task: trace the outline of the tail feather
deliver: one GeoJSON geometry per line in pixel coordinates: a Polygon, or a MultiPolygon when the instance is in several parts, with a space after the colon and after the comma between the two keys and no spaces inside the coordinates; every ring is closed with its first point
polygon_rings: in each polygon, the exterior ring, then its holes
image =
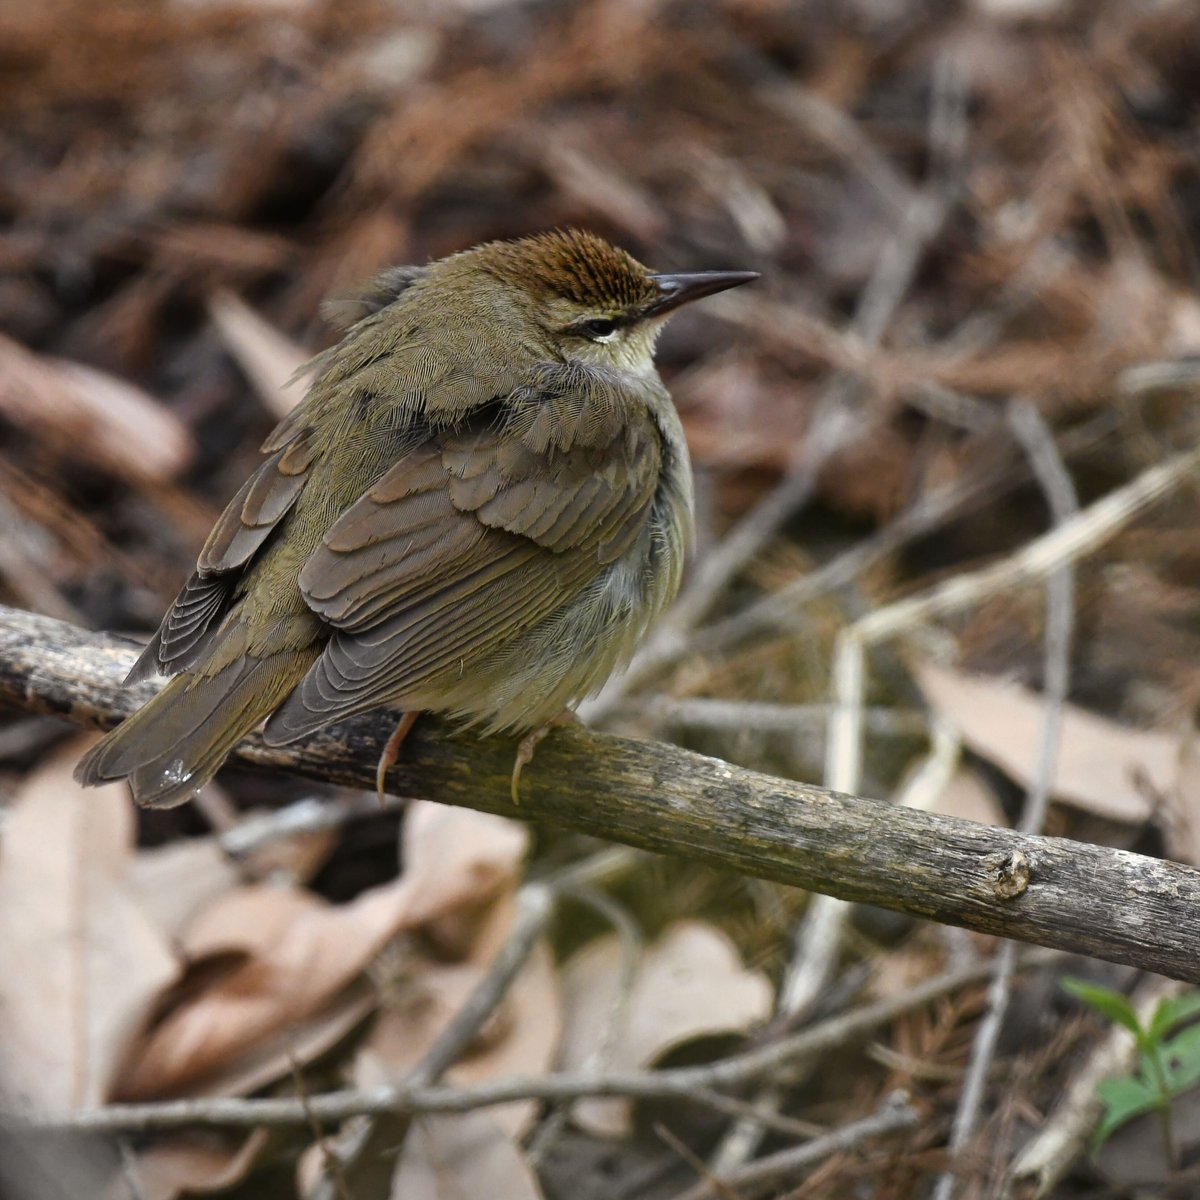
{"type": "Polygon", "coordinates": [[[170,807],[184,802],[213,775],[237,744],[280,704],[311,663],[312,653],[288,652],[262,658],[242,657],[213,675],[178,675],[152,700],[94,746],[76,766],[75,777],[81,784],[90,785],[128,778],[137,803],[153,807],[170,807]]]}

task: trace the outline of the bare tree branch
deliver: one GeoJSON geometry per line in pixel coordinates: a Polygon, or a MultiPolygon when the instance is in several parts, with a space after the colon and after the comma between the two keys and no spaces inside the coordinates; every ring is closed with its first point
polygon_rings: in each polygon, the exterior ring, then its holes
{"type": "MultiPolygon", "coordinates": [[[[746,770],[668,745],[637,741],[570,728],[553,731],[522,776],[522,805],[515,809],[509,795],[515,740],[454,735],[433,719],[419,721],[391,778],[396,792],[525,819],[539,819],[652,851],[685,856],[737,871],[992,934],[1120,962],[1189,982],[1200,982],[1200,871],[1184,865],[1065,839],[1032,835],[888,805],[746,770]]],[[[119,683],[138,651],[130,641],[90,633],[52,619],[0,607],[0,705],[108,728],[153,693],[153,682],[123,690],[119,683]]],[[[381,712],[332,728],[299,746],[272,750],[255,737],[245,740],[236,757],[248,765],[363,789],[372,789],[378,752],[394,725],[394,715],[381,712]]]]}

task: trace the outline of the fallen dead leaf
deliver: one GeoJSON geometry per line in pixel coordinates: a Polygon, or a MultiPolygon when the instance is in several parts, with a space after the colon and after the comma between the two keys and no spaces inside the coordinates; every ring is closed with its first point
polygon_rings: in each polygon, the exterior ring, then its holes
{"type": "Polygon", "coordinates": [[[935,813],[995,826],[1007,826],[1008,822],[995,794],[974,769],[960,765],[940,793],[931,810],[935,813]]]}
{"type": "Polygon", "coordinates": [[[479,903],[500,894],[515,878],[528,847],[529,831],[524,824],[497,816],[425,801],[416,801],[408,809],[402,842],[402,860],[405,870],[402,881],[408,892],[406,922],[410,926],[421,925],[463,906],[479,903]]]}
{"type": "MultiPolygon", "coordinates": [[[[1140,823],[1152,816],[1155,795],[1166,795],[1175,784],[1181,742],[1176,734],[1132,729],[1067,704],[1064,712],[1060,744],[1051,794],[1056,799],[1112,820],[1140,823]]],[[[1045,701],[1023,687],[998,678],[969,675],[926,663],[916,669],[918,683],[931,706],[958,728],[965,743],[984,758],[994,763],[1019,783],[1028,787],[1036,769],[1045,717],[1045,701]]]]}
{"type": "Polygon", "coordinates": [[[130,885],[147,913],[167,937],[176,938],[203,908],[240,883],[239,871],[213,837],[180,840],[140,851],[130,865],[130,885]]]}
{"type": "MultiPolygon", "coordinates": [[[[565,1071],[637,1069],[650,1067],[671,1050],[698,1037],[741,1033],[770,1016],[773,989],[763,974],[745,969],[732,942],[717,929],[697,921],[678,921],[661,938],[647,949],[640,963],[627,1001],[622,1008],[619,993],[624,947],[616,934],[600,938],[569,960],[564,973],[566,1017],[561,1066],[565,1071]]],[[[594,1133],[617,1136],[631,1130],[630,1102],[619,1098],[581,1100],[572,1109],[574,1120],[594,1133]]]]}
{"type": "Polygon", "coordinates": [[[174,478],[190,460],[195,447],[189,430],[155,399],[128,382],[79,363],[40,357],[0,334],[0,411],[7,419],[45,437],[66,453],[77,453],[90,462],[99,462],[127,479],[163,482],[174,478]]]}
{"type": "MultiPolygon", "coordinates": [[[[266,1144],[269,1136],[265,1129],[257,1129],[237,1144],[231,1144],[227,1137],[210,1133],[181,1134],[159,1141],[137,1153],[130,1166],[138,1185],[138,1200],[175,1200],[184,1195],[209,1194],[226,1190],[238,1183],[252,1167],[266,1144]]],[[[108,1192],[109,1200],[128,1200],[130,1189],[124,1174],[108,1192]]]]}
{"type": "MultiPolygon", "coordinates": [[[[463,1087],[514,1076],[543,1074],[553,1066],[559,1050],[563,1021],[560,983],[548,948],[539,943],[498,1010],[447,1074],[448,1081],[463,1087]]],[[[484,976],[486,969],[474,964],[444,964],[422,959],[414,963],[407,980],[380,1014],[356,1056],[353,1071],[354,1085],[365,1089],[399,1082],[418,1064],[484,976]]],[[[530,1100],[491,1110],[494,1121],[513,1137],[527,1131],[539,1106],[530,1100]]]]}
{"type": "Polygon", "coordinates": [[[200,1098],[248,1094],[284,1077],[328,1052],[364,1022],[377,1006],[378,998],[374,990],[365,983],[356,983],[320,1010],[308,1017],[271,1031],[212,1073],[197,1079],[187,1091],[188,1096],[200,1098]]]}
{"type": "Polygon", "coordinates": [[[263,1083],[262,1041],[318,1017],[363,971],[394,935],[461,906],[477,904],[512,880],[526,848],[527,832],[515,823],[467,810],[419,802],[410,807],[405,835],[407,869],[399,879],[367,891],[346,905],[334,906],[296,887],[247,886],[218,897],[183,933],[180,945],[192,961],[234,952],[244,959],[167,1013],[130,1058],[118,1084],[123,1098],[159,1098],[201,1088],[214,1095],[214,1080],[244,1086],[241,1060],[256,1063],[252,1078],[263,1083]]]}
{"type": "Polygon", "coordinates": [[[25,781],[7,812],[0,849],[0,1007],[0,1076],[10,1097],[36,1112],[57,1114],[106,1102],[117,1070],[161,994],[178,978],[180,966],[127,876],[133,857],[133,815],[124,786],[114,785],[84,792],[70,774],[90,740],[70,742],[25,781]]]}
{"type": "Polygon", "coordinates": [[[483,1112],[419,1117],[412,1122],[392,1178],[390,1200],[479,1200],[485,1196],[506,1200],[541,1200],[543,1194],[533,1173],[513,1139],[483,1112]]]}

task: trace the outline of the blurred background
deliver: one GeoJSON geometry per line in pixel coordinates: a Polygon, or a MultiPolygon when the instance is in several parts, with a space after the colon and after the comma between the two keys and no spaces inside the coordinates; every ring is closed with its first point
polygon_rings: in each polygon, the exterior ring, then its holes
{"type": "MultiPolygon", "coordinates": [[[[483,241],[576,224],[604,235],[656,270],[756,269],[761,283],[681,313],[662,340],[659,363],[683,416],[698,473],[700,549],[681,603],[634,669],[588,709],[596,724],[683,743],[776,774],[823,780],[834,637],[851,621],[900,597],[1020,551],[1055,519],[1045,461],[1066,478],[1066,503],[1085,506],[1196,442],[1200,344],[1196,248],[1200,226],[1200,16],[1191,0],[391,0],[4,0],[0,15],[0,601],[93,628],[148,635],[186,574],[214,518],[256,462],[258,445],[304,390],[285,381],[334,337],[319,308],[391,264],[426,261],[483,241]]],[[[1188,480],[1075,568],[1068,713],[1107,723],[1063,728],[1088,777],[1058,778],[1048,830],[1189,860],[1195,856],[1192,721],[1200,684],[1200,548],[1194,483],[1188,480]]],[[[1047,619],[1044,588],[1012,584],[872,655],[863,793],[895,798],[926,758],[930,712],[958,722],[957,756],[928,804],[977,819],[1016,823],[1037,755],[1047,619]]],[[[983,993],[969,987],[880,1031],[881,1052],[847,1051],[838,1070],[793,1086],[783,1107],[827,1129],[857,1119],[898,1086],[920,1099],[920,1129],[757,1195],[822,1196],[903,1196],[928,1194],[941,1168],[983,993]]],[[[683,864],[640,860],[618,871],[604,898],[657,947],[690,919],[721,946],[732,1016],[676,1020],[696,1035],[745,1035],[778,1010],[806,897],[683,864]]],[[[513,1127],[511,1149],[547,1196],[680,1196],[728,1138],[733,1118],[681,1113],[635,1113],[614,1129],[554,1110],[513,1127]]],[[[965,1172],[972,1195],[989,1195],[1098,1032],[1044,979],[1017,1008],[985,1113],[990,1139],[965,1172]]],[[[400,813],[355,812],[332,832],[272,835],[275,859],[209,879],[206,899],[285,880],[297,904],[337,913],[369,890],[396,886],[400,813]]],[[[963,950],[968,941],[880,913],[855,913],[808,1017],[838,996],[893,994],[963,950]]],[[[297,782],[230,772],[204,805],[127,819],[128,870],[152,852],[217,843],[255,814],[298,802],[344,803],[297,782]]],[[[164,935],[179,955],[150,982],[87,1101],[192,1094],[195,1075],[130,1082],[139,1033],[162,1021],[205,950],[177,951],[200,900],[164,935]]],[[[14,826],[36,796],[65,794],[78,744],[63,723],[0,715],[0,796],[14,826]]],[[[573,1009],[557,965],[604,933],[612,913],[568,903],[552,924],[533,1021],[570,1030],[573,1009]]],[[[153,1139],[99,1152],[121,1196],[184,1195],[184,1175],[162,1164],[204,1155],[177,1137],[173,1159],[153,1139]]],[[[398,917],[302,1016],[343,1005],[319,1052],[362,1033],[381,1001],[346,1002],[404,925],[398,917]]],[[[291,1131],[208,1183],[242,1196],[287,1195],[307,1131],[291,1131]]],[[[585,859],[597,846],[544,831],[504,867],[508,900],[527,870],[585,859]]],[[[1126,1195],[1130,1147],[1064,1177],[1062,1196],[1126,1195]]],[[[294,1085],[286,1063],[274,1075],[223,1077],[207,1096],[294,1085]]],[[[0,864],[0,892],[26,912],[46,902],[0,864]]],[[[310,1088],[340,1082],[358,1049],[336,1054],[310,1088]]],[[[1170,1174],[1149,1134],[1141,1180],[1170,1174]]],[[[681,1039],[668,1037],[625,1065],[647,1067],[681,1039]]],[[[226,1168],[233,1151],[213,1133],[203,1145],[226,1168]]],[[[549,1069],[557,1044],[522,1068],[549,1069]]]]}

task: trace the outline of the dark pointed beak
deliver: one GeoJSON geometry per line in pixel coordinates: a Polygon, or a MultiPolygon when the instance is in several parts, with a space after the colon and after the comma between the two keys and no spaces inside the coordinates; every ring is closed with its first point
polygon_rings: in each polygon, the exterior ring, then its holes
{"type": "Polygon", "coordinates": [[[714,271],[694,273],[651,275],[651,280],[660,291],[660,298],[652,302],[645,312],[645,316],[659,316],[690,302],[751,282],[759,278],[759,273],[748,271],[714,271]]]}

